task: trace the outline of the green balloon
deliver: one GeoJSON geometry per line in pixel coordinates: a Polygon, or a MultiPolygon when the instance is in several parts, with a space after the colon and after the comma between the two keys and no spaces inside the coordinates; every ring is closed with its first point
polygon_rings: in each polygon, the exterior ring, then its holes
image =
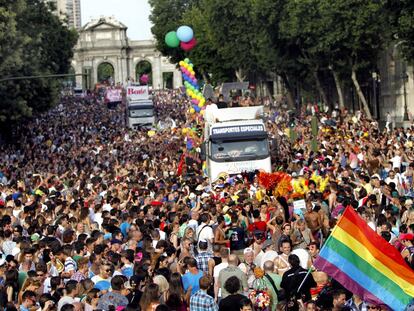
{"type": "Polygon", "coordinates": [[[179,46],[180,44],[180,40],[179,40],[175,31],[171,31],[167,33],[165,37],[165,42],[168,47],[175,48],[179,46]]]}

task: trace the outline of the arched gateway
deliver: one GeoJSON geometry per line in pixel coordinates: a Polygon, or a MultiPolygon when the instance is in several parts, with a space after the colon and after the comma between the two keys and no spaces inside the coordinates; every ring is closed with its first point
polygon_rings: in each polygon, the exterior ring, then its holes
{"type": "MultiPolygon", "coordinates": [[[[90,21],[79,32],[79,39],[75,47],[72,65],[77,74],[84,73],[89,74],[91,81],[88,81],[87,87],[92,88],[98,83],[107,80],[111,77],[114,83],[123,83],[124,85],[129,81],[134,81],[144,73],[148,76],[150,85],[155,89],[162,89],[165,85],[163,79],[165,72],[173,72],[172,84],[175,89],[182,85],[182,80],[181,75],[177,68],[158,52],[154,40],[132,41],[127,38],[127,27],[118,21],[111,17],[102,17],[102,18],[90,21]]],[[[78,86],[82,86],[82,76],[78,76],[76,81],[78,86]]]]}

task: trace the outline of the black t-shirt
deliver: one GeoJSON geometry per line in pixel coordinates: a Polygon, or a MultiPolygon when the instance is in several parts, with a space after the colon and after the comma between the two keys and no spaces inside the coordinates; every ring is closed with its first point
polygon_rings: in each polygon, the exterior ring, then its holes
{"type": "Polygon", "coordinates": [[[230,249],[231,250],[240,250],[244,248],[245,247],[244,242],[245,233],[243,229],[240,227],[232,227],[229,229],[230,249]]]}
{"type": "Polygon", "coordinates": [[[301,298],[299,297],[305,296],[305,302],[311,299],[310,289],[317,285],[313,278],[312,274],[308,274],[306,270],[301,267],[296,268],[292,268],[287,271],[283,274],[281,285],[282,288],[286,290],[287,298],[293,297],[296,293],[304,278],[307,277],[303,284],[299,293],[296,298],[301,298]]]}
{"type": "Polygon", "coordinates": [[[219,311],[240,311],[240,302],[241,300],[246,298],[247,297],[240,294],[232,294],[234,295],[230,295],[220,301],[219,306],[219,311]]]}

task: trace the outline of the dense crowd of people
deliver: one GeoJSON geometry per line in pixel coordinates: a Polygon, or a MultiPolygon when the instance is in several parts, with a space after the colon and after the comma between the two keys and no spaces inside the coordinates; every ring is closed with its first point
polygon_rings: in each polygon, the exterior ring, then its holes
{"type": "MultiPolygon", "coordinates": [[[[398,249],[409,265],[414,266],[413,254],[414,210],[413,203],[414,129],[379,130],[377,122],[365,119],[363,115],[335,109],[329,111],[311,103],[295,113],[286,110],[283,103],[266,107],[268,129],[271,136],[274,169],[291,174],[293,191],[282,197],[276,197],[259,186],[256,171],[233,176],[224,176],[213,182],[203,175],[201,163],[195,150],[188,150],[182,128],[193,128],[199,137],[202,133],[202,124],[187,112],[187,99],[178,91],[160,91],[153,95],[159,120],[172,120],[173,126],[154,129],[151,136],[147,130],[130,131],[125,128],[124,106],[109,109],[99,101],[83,103],[73,98],[64,98],[56,108],[19,126],[11,143],[0,146],[0,307],[6,310],[59,310],[191,311],[312,310],[387,310],[386,306],[373,305],[348,291],[323,272],[312,269],[312,263],[345,207],[352,206],[373,230],[398,249]],[[269,296],[270,303],[259,304],[253,294],[262,292],[269,296]],[[317,138],[311,131],[311,120],[315,116],[320,122],[317,138]],[[304,205],[298,209],[297,200],[304,200],[304,205]],[[316,148],[309,142],[316,137],[316,148]]],[[[245,98],[242,105],[253,105],[253,99],[245,98]]]]}

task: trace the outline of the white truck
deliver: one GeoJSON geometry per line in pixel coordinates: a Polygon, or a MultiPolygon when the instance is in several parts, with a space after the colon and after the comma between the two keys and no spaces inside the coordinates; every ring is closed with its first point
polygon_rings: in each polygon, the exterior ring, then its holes
{"type": "Polygon", "coordinates": [[[204,142],[201,149],[202,159],[206,161],[207,172],[210,182],[214,182],[223,174],[234,175],[246,172],[251,172],[257,170],[262,170],[266,172],[271,172],[271,161],[268,134],[263,119],[263,106],[227,108],[218,110],[216,105],[211,105],[206,108],[205,117],[204,142]]]}
{"type": "Polygon", "coordinates": [[[154,105],[152,99],[150,95],[148,86],[131,85],[127,87],[126,93],[127,103],[127,124],[129,128],[133,129],[137,129],[141,127],[151,127],[155,122],[155,112],[154,105]]]}

